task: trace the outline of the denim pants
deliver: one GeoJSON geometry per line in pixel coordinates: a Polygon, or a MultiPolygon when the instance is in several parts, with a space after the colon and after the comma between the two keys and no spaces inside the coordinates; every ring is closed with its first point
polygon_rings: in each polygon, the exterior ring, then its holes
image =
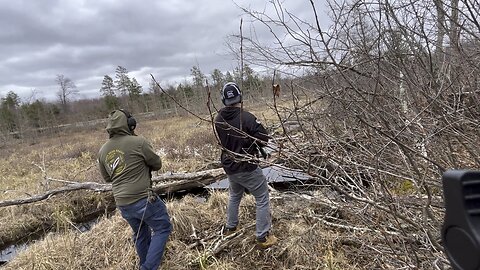
{"type": "Polygon", "coordinates": [[[161,199],[157,196],[154,202],[150,202],[145,198],[126,206],[118,206],[122,216],[129,224],[133,230],[133,238],[138,256],[140,260],[140,270],[157,270],[160,265],[168,237],[171,232],[172,228],[166,206],[161,199]]]}
{"type": "Polygon", "coordinates": [[[246,188],[255,198],[256,204],[256,237],[259,238],[265,237],[268,233],[271,227],[271,217],[269,201],[269,193],[267,181],[260,167],[256,167],[258,168],[251,172],[244,172],[228,175],[229,183],[229,200],[227,212],[227,222],[226,227],[231,228],[236,227],[239,222],[238,217],[240,203],[246,188]]]}

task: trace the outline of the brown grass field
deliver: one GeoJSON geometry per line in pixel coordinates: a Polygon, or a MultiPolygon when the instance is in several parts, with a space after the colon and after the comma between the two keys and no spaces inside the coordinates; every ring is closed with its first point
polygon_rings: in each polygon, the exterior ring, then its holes
{"type": "MultiPolygon", "coordinates": [[[[284,203],[284,198],[272,199],[274,210],[274,225],[281,244],[267,251],[255,249],[252,224],[255,214],[254,200],[250,195],[242,202],[241,219],[248,228],[221,252],[213,256],[209,252],[213,244],[221,240],[219,233],[224,222],[228,194],[223,191],[211,193],[206,202],[190,195],[179,200],[171,199],[167,204],[174,226],[174,230],[169,241],[162,269],[347,269],[347,262],[342,251],[334,251],[334,244],[324,235],[327,231],[319,230],[318,224],[314,226],[299,216],[299,212],[311,210],[300,203],[284,203]],[[198,237],[207,239],[204,244],[194,245],[197,241],[191,237],[194,230],[198,237]]],[[[137,259],[131,239],[131,229],[115,210],[110,218],[104,217],[89,231],[82,233],[74,228],[74,218],[91,211],[102,204],[107,203],[109,194],[101,194],[85,191],[57,195],[43,202],[26,205],[0,208],[0,243],[8,243],[30,233],[41,233],[43,229],[50,231],[47,235],[31,244],[6,265],[3,269],[136,269],[137,259]]],[[[60,180],[84,182],[89,181],[102,182],[96,166],[97,151],[108,137],[103,127],[95,127],[88,130],[66,131],[51,137],[41,137],[35,145],[27,141],[11,141],[2,147],[0,154],[0,183],[1,187],[0,200],[6,200],[27,197],[64,185],[59,181],[45,181],[46,176],[60,180]]],[[[210,124],[193,117],[174,117],[160,120],[139,121],[137,133],[149,140],[162,158],[163,166],[161,172],[190,172],[202,170],[217,162],[219,153],[210,124]]],[[[265,115],[274,116],[271,112],[263,112],[258,117],[265,121],[265,115]]]]}
{"type": "MultiPolygon", "coordinates": [[[[242,225],[248,227],[241,236],[231,243],[219,254],[212,256],[209,252],[215,241],[207,240],[204,247],[200,244],[196,245],[197,241],[192,235],[194,229],[198,238],[220,238],[219,232],[224,219],[227,196],[225,192],[212,193],[207,202],[200,203],[197,197],[188,196],[178,201],[169,201],[167,205],[174,225],[174,229],[168,244],[162,269],[358,269],[354,262],[347,260],[347,251],[338,248],[342,239],[339,234],[329,231],[302,218],[302,213],[308,213],[310,204],[304,206],[303,201],[292,198],[287,202],[282,199],[272,199],[275,231],[280,240],[278,245],[265,251],[255,248],[253,235],[254,229],[249,225],[254,219],[254,200],[250,195],[242,202],[241,215],[242,225]]],[[[57,234],[50,234],[43,240],[32,245],[7,265],[4,269],[136,269],[137,260],[131,239],[131,229],[118,213],[109,218],[103,218],[91,231],[80,233],[72,230],[57,234]]]]}
{"type": "MultiPolygon", "coordinates": [[[[371,269],[372,259],[362,246],[362,238],[378,238],[375,232],[352,232],[347,229],[327,226],[314,217],[325,215],[335,215],[348,221],[349,216],[342,214],[342,207],[332,204],[323,190],[317,190],[311,197],[292,192],[280,192],[273,190],[271,196],[273,223],[273,232],[279,239],[279,244],[267,250],[258,250],[254,244],[254,230],[255,210],[253,198],[249,195],[242,201],[240,232],[231,239],[226,239],[219,234],[224,223],[228,194],[224,191],[216,191],[209,194],[208,199],[191,195],[179,199],[167,198],[167,204],[174,228],[166,249],[164,262],[161,269],[371,269]]],[[[0,208],[0,243],[5,244],[18,239],[18,236],[53,228],[46,236],[34,242],[2,268],[7,269],[136,269],[138,263],[131,238],[131,230],[116,210],[108,217],[102,217],[92,229],[83,233],[75,229],[75,217],[84,216],[109,203],[109,194],[80,191],[56,196],[42,202],[26,205],[0,208]]],[[[101,181],[96,165],[96,158],[99,148],[108,138],[103,126],[87,130],[69,131],[50,138],[42,137],[36,145],[25,142],[10,142],[1,149],[0,170],[0,200],[19,198],[42,193],[46,190],[64,185],[58,181],[45,182],[45,176],[61,180],[76,181],[101,181]]],[[[162,158],[163,166],[161,172],[191,172],[206,169],[218,160],[219,152],[210,124],[193,117],[175,117],[166,119],[139,121],[137,133],[149,140],[162,158]]],[[[256,113],[268,125],[274,118],[271,112],[256,113]]],[[[388,265],[377,265],[377,269],[396,269],[388,265]]],[[[378,244],[383,246],[381,236],[378,244]]]]}

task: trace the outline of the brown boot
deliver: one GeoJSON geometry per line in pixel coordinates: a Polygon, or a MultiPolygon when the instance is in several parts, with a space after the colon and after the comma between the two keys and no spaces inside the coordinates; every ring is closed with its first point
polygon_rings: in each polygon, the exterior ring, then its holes
{"type": "Polygon", "coordinates": [[[266,249],[274,245],[278,242],[278,239],[272,234],[266,234],[268,235],[262,238],[257,238],[256,243],[257,247],[261,248],[262,249],[266,249]]]}

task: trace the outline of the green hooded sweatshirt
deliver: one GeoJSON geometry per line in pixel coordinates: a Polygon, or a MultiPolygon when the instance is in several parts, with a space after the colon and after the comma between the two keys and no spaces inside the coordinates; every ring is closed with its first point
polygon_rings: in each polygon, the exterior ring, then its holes
{"type": "Polygon", "coordinates": [[[148,190],[151,186],[151,171],[156,171],[160,169],[162,164],[160,158],[154,151],[152,147],[145,138],[135,135],[128,129],[126,114],[118,110],[113,112],[109,115],[107,127],[106,129],[111,138],[101,147],[98,157],[100,171],[102,176],[106,182],[111,182],[113,193],[117,206],[127,205],[135,202],[148,196],[148,190]]]}

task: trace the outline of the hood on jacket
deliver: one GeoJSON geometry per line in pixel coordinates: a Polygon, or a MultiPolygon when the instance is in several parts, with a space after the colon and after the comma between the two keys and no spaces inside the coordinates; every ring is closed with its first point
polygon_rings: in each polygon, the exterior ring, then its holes
{"type": "Polygon", "coordinates": [[[225,107],[219,111],[219,113],[222,118],[223,119],[227,121],[233,119],[239,115],[241,110],[239,107],[233,106],[227,106],[225,107]]]}
{"type": "Polygon", "coordinates": [[[106,129],[111,138],[115,136],[118,136],[133,135],[133,132],[130,131],[128,127],[126,114],[121,111],[117,110],[116,110],[111,113],[110,114],[107,122],[107,126],[106,129]]]}

